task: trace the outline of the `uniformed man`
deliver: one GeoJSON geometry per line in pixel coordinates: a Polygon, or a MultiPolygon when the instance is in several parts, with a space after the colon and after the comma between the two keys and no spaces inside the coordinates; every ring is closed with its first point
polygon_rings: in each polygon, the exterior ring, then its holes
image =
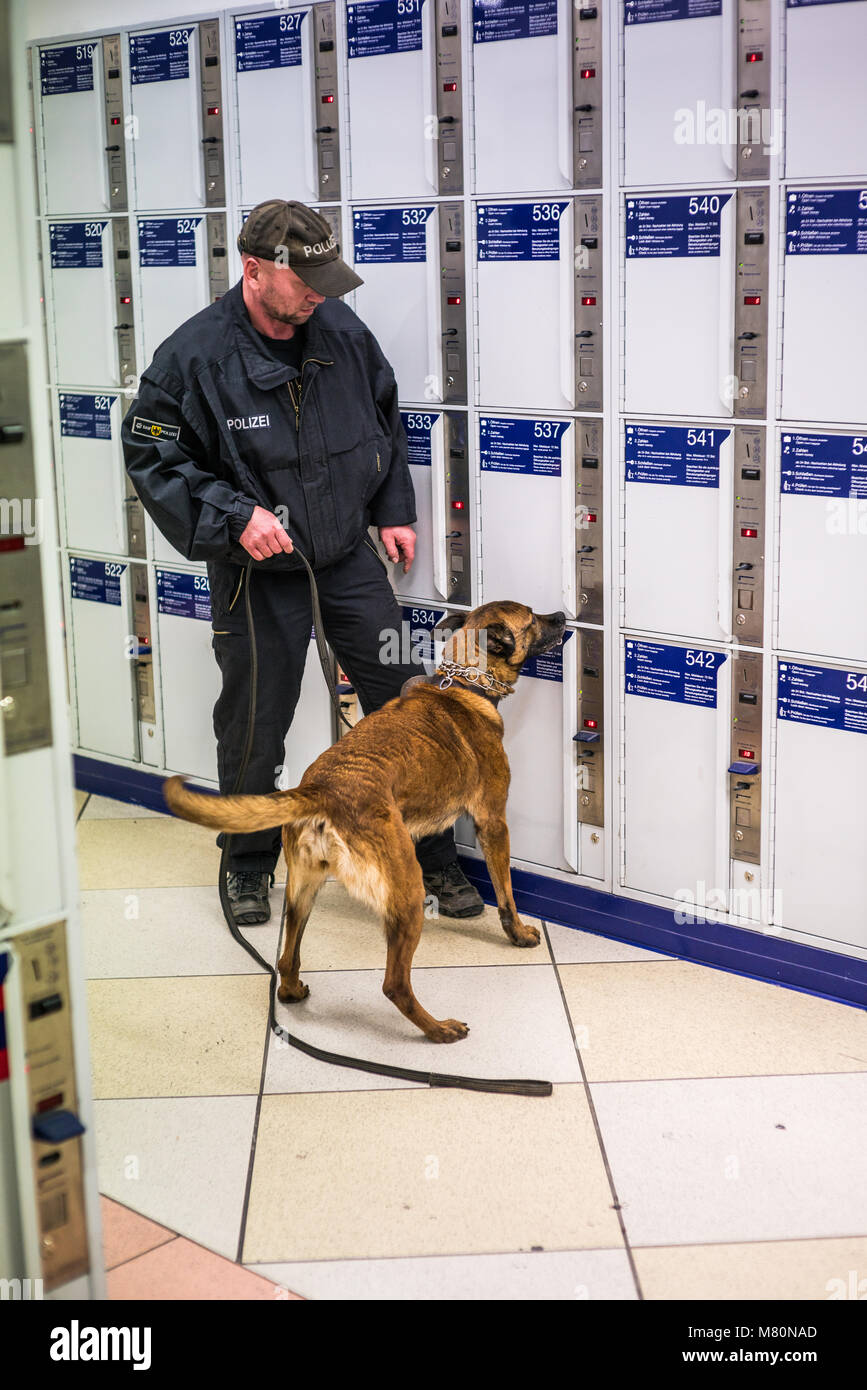
{"type": "MultiPolygon", "coordinates": [[[[248,557],[256,559],[250,585],[258,658],[255,734],[243,791],[254,793],[273,791],[299,692],[311,634],[312,612],[307,574],[293,548],[294,540],[315,571],[326,635],[367,713],[394,697],[417,668],[380,661],[382,631],[400,631],[401,612],[367,527],[375,524],[390,561],[411,565],[415,548],[414,499],[393,371],[368,327],[338,298],[363,282],[343,260],[329,223],[301,203],[271,200],[253,208],[238,238],[243,277],[227,294],[183,324],[158,348],[124,421],[122,435],[127,470],[145,507],[164,536],[190,561],[208,561],[214,650],[223,678],[213,715],[221,793],[233,792],[247,729],[250,669],[244,582],[248,557]]],[[[228,890],[237,924],[263,923],[270,915],[268,888],[281,848],[279,830],[231,837],[228,890]]],[[[458,866],[453,831],[419,841],[417,849],[426,887],[446,916],[476,916],[484,907],[458,866]]]]}

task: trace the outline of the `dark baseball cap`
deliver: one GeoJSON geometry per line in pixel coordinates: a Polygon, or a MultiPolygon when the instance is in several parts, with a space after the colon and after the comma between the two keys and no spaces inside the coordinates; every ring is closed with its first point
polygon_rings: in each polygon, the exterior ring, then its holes
{"type": "Polygon", "coordinates": [[[303,203],[273,199],[259,204],[251,210],[238,236],[237,243],[240,252],[288,266],[313,290],[324,296],[338,297],[361,285],[363,281],[341,258],[339,245],[331,226],[323,217],[303,203]]]}

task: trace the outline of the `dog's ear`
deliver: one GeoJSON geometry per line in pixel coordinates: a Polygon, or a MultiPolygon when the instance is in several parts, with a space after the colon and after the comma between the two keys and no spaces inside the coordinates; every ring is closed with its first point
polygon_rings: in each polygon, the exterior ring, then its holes
{"type": "Polygon", "coordinates": [[[508,625],[502,622],[493,622],[485,628],[487,648],[488,652],[496,656],[500,656],[508,659],[515,651],[515,637],[508,625]]]}
{"type": "Polygon", "coordinates": [[[464,626],[466,622],[467,614],[462,612],[457,612],[452,614],[446,614],[437,624],[437,630],[444,632],[452,632],[457,630],[464,626]]]}

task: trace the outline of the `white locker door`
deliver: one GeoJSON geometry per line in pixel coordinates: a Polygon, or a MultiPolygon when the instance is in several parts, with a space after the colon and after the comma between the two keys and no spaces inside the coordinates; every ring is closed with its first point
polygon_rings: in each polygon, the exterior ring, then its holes
{"type": "Polygon", "coordinates": [[[81,749],[128,760],[138,760],[137,713],[133,659],[137,650],[126,563],[70,556],[70,603],[79,745],[81,749]]]}
{"type": "Polygon", "coordinates": [[[200,207],[205,205],[204,162],[202,152],[203,135],[198,24],[181,27],[137,32],[129,34],[129,63],[131,102],[136,138],[131,142],[135,166],[136,207],[140,209],[176,209],[200,207]]]}
{"type": "Polygon", "coordinates": [[[432,207],[353,208],[354,263],[365,283],[355,291],[355,309],[376,337],[395,374],[401,401],[424,403],[443,400],[441,283],[439,271],[438,223],[432,207]]]}
{"type": "Polygon", "coordinates": [[[49,222],[48,229],[56,381],[60,383],[102,386],[120,385],[116,333],[117,318],[110,221],[101,221],[49,222]]]}
{"type": "Polygon", "coordinates": [[[475,117],[476,191],[483,194],[568,188],[572,186],[572,148],[571,17],[569,0],[509,0],[509,4],[491,5],[489,0],[473,0],[473,77],[475,117]]]}
{"type": "Polygon", "coordinates": [[[722,416],[732,415],[735,270],[735,202],[732,194],[699,192],[689,195],[626,198],[626,270],[625,383],[626,407],[630,412],[722,416]]]}
{"type": "Polygon", "coordinates": [[[101,39],[39,49],[42,128],[46,190],[46,211],[50,214],[76,211],[94,214],[110,210],[108,168],[105,156],[105,98],[101,39]]]}
{"type": "Polygon", "coordinates": [[[217,781],[216,742],[213,731],[212,710],[221,688],[220,672],[212,649],[210,593],[207,575],[158,568],[156,572],[161,684],[166,767],[171,771],[211,781],[217,781]]]}
{"type": "Polygon", "coordinates": [[[511,781],[506,813],[512,858],[553,868],[578,872],[577,820],[577,792],[574,737],[577,718],[577,639],[571,629],[565,636],[563,646],[526,662],[514,693],[499,706],[505,725],[504,743],[511,770],[511,781]]]}
{"type": "Polygon", "coordinates": [[[867,103],[864,99],[864,53],[867,46],[867,0],[836,0],[836,4],[818,0],[789,0],[786,10],[786,174],[789,179],[815,176],[856,178],[864,174],[867,145],[867,103]]]}
{"type": "Polygon", "coordinates": [[[279,776],[275,776],[275,788],[288,789],[296,787],[307,769],[333,742],[333,714],[329,693],[318,656],[313,629],[298,702],[286,739],[283,769],[279,776]]]}
{"type": "Polygon", "coordinates": [[[789,190],[786,196],[786,212],[782,416],[795,419],[860,422],[864,418],[864,384],[867,377],[867,334],[863,331],[867,312],[867,186],[862,188],[789,190]]]}
{"type": "Polygon", "coordinates": [[[784,432],[781,436],[780,496],[779,613],[778,645],[787,650],[819,653],[867,663],[867,437],[850,435],[784,432]]]}
{"type": "Polygon", "coordinates": [[[123,456],[120,441],[120,427],[124,411],[117,395],[75,394],[61,391],[59,395],[60,457],[65,504],[66,544],[70,547],[116,555],[126,553],[127,541],[125,502],[126,493],[123,456]]]}
{"type": "Polygon", "coordinates": [[[444,421],[442,414],[423,412],[401,412],[401,419],[407,436],[409,469],[415,496],[416,520],[414,524],[416,539],[415,558],[409,572],[405,575],[402,563],[395,567],[389,565],[394,589],[399,596],[416,597],[428,600],[447,597],[447,578],[445,566],[445,488],[444,421]]]}
{"type": "Polygon", "coordinates": [[[863,669],[847,670],[780,661],[778,670],[776,742],[775,914],[781,926],[820,938],[833,950],[836,943],[867,947],[867,857],[863,852],[863,828],[867,820],[867,673],[863,669]]]}
{"type": "Polygon", "coordinates": [[[712,640],[731,637],[732,531],[732,433],[730,429],[625,424],[625,510],[626,514],[624,626],[712,640]]]}
{"type": "Polygon", "coordinates": [[[481,416],[479,420],[479,456],[481,473],[482,573],[482,602],[513,600],[527,605],[537,612],[564,611],[569,618],[576,618],[575,499],[574,429],[572,421],[481,416]]]}
{"type": "Polygon", "coordinates": [[[234,24],[240,186],[242,202],[252,206],[276,196],[308,203],[319,197],[315,141],[315,28],[310,9],[292,10],[277,14],[273,9],[263,14],[236,16],[234,24]]]}
{"type": "Polygon", "coordinates": [[[153,527],[153,557],[156,562],[170,566],[178,564],[190,565],[189,559],[176,549],[162,534],[154,522],[153,527]]]}
{"type": "Polygon", "coordinates": [[[705,0],[688,6],[663,5],[657,0],[626,0],[624,11],[624,101],[625,183],[630,184],[700,183],[734,179],[736,170],[736,128],[734,124],[736,57],[736,0],[705,0]]]}
{"type": "Polygon", "coordinates": [[[350,128],[351,197],[355,198],[428,197],[438,192],[437,155],[437,107],[435,89],[435,0],[350,0],[346,8],[350,128]]]}
{"type": "Polygon", "coordinates": [[[479,397],[481,405],[571,410],[575,404],[575,279],[573,210],[571,202],[478,203],[476,220],[479,397]]]}
{"type": "Polygon", "coordinates": [[[145,364],[150,362],[158,346],[183,323],[210,303],[210,295],[206,221],[203,215],[163,218],[138,218],[137,223],[145,364]]]}
{"type": "Polygon", "coordinates": [[[718,674],[728,657],[725,652],[625,638],[625,886],[684,902],[725,909],[729,871],[729,814],[728,791],[730,693],[728,682],[718,674]]]}

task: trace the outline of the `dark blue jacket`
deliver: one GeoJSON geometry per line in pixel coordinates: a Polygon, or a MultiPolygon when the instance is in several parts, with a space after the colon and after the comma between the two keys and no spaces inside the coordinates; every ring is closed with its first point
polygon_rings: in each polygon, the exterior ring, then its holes
{"type": "MultiPolygon", "coordinates": [[[[159,348],[140,380],[138,393],[123,422],[122,438],[126,467],[142,502],[161,533],[189,560],[249,560],[248,554],[237,542],[257,504],[273,512],[281,505],[289,512],[278,514],[288,533],[317,569],[333,563],[353,550],[369,526],[410,525],[415,519],[414,497],[394,375],[371,331],[342,301],[327,298],[308,319],[301,372],[269,355],[246,313],[240,280],[227,294],[180,326],[159,348]]],[[[282,554],[257,563],[257,568],[296,569],[302,564],[295,555],[282,554]]]]}

